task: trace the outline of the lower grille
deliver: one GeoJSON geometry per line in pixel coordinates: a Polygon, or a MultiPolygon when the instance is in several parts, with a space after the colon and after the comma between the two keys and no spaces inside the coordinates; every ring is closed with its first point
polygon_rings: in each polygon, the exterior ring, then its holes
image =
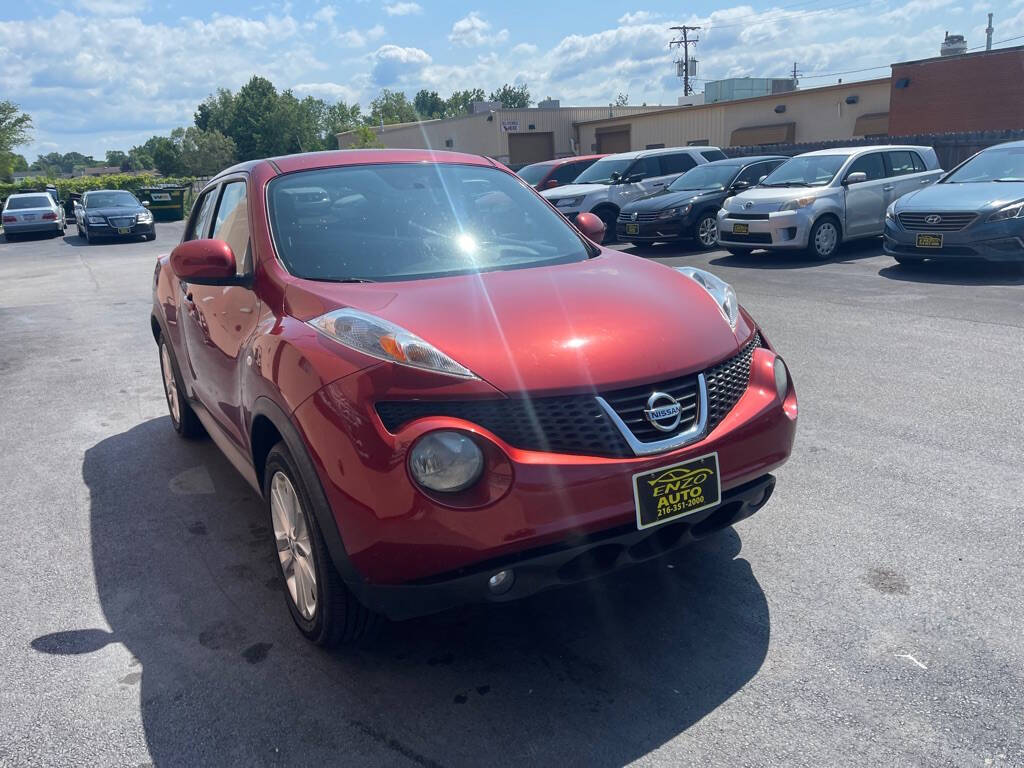
{"type": "Polygon", "coordinates": [[[755,233],[741,234],[727,231],[720,233],[720,239],[724,241],[743,243],[762,244],[771,244],[772,240],[771,233],[755,233]]]}
{"type": "Polygon", "coordinates": [[[743,220],[769,220],[770,217],[768,213],[729,213],[727,216],[728,219],[743,220]]]}
{"type": "MultiPolygon", "coordinates": [[[[381,401],[375,406],[385,428],[393,433],[406,423],[428,416],[448,416],[465,420],[487,429],[512,446],[525,450],[616,457],[633,456],[628,444],[592,394],[541,398],[465,401],[381,401]]],[[[671,380],[600,393],[639,441],[649,443],[667,439],[692,427],[699,417],[699,393],[696,373],[671,380]],[[646,419],[643,412],[653,392],[663,392],[675,398],[683,408],[680,423],[671,433],[657,430],[646,419]]],[[[760,335],[756,333],[739,354],[705,371],[708,408],[706,433],[710,433],[734,407],[748,387],[753,350],[762,344],[760,335]]]]}
{"type": "Polygon", "coordinates": [[[905,212],[898,214],[899,221],[905,229],[913,231],[960,231],[972,223],[977,217],[977,213],[911,213],[905,212]],[[931,223],[926,219],[932,219],[931,223]]]}

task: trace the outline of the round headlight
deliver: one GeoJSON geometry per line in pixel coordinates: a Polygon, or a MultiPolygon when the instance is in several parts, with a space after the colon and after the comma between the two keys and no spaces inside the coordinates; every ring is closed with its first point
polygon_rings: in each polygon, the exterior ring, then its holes
{"type": "Polygon", "coordinates": [[[479,479],[483,469],[483,454],[478,445],[466,434],[454,431],[440,430],[427,433],[414,444],[409,454],[409,469],[414,480],[423,487],[437,492],[455,492],[467,489],[479,479]]]}
{"type": "Polygon", "coordinates": [[[789,376],[784,362],[781,357],[776,357],[774,363],[774,377],[776,389],[780,400],[784,401],[789,387],[789,376]]]}

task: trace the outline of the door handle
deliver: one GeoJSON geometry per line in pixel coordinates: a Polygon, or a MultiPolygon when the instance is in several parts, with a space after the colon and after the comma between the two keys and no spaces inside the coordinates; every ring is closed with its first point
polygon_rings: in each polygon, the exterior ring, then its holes
{"type": "Polygon", "coordinates": [[[887,191],[886,192],[894,190],[895,187],[893,186],[885,186],[884,188],[883,186],[883,191],[887,191]]]}
{"type": "Polygon", "coordinates": [[[927,179],[921,179],[920,182],[922,184],[927,184],[932,183],[932,179],[931,179],[925,178],[927,179]]]}

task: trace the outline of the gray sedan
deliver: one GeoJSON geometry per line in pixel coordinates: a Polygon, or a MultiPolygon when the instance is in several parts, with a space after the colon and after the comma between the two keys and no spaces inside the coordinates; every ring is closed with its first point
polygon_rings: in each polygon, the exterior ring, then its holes
{"type": "Polygon", "coordinates": [[[901,197],[888,207],[886,214],[884,249],[900,263],[919,263],[927,259],[971,259],[1024,262],[1024,140],[994,146],[975,155],[953,170],[936,184],[901,197]]]}
{"type": "Polygon", "coordinates": [[[9,196],[5,202],[2,213],[2,223],[5,236],[9,240],[18,235],[31,233],[46,232],[56,237],[64,232],[66,224],[64,211],[48,193],[17,193],[9,196]]]}

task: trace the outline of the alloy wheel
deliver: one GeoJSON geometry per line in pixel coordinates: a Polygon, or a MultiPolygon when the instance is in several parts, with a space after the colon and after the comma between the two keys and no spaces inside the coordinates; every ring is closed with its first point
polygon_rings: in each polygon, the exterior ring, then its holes
{"type": "Polygon", "coordinates": [[[166,342],[161,345],[160,353],[161,357],[161,368],[166,397],[170,414],[175,425],[180,424],[180,410],[179,393],[171,364],[166,342]]]}
{"type": "Polygon", "coordinates": [[[289,477],[283,471],[277,471],[271,481],[270,506],[277,551],[290,598],[304,620],[312,620],[316,613],[318,597],[317,581],[310,534],[298,495],[289,477]]]}
{"type": "Polygon", "coordinates": [[[705,248],[709,248],[715,245],[717,237],[717,223],[715,218],[710,216],[706,216],[699,221],[697,232],[697,238],[700,244],[705,248]]]}

